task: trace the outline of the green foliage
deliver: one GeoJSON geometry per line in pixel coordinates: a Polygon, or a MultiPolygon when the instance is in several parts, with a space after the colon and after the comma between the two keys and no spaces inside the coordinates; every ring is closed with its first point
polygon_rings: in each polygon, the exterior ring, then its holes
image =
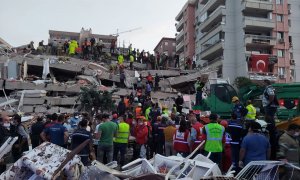
{"type": "Polygon", "coordinates": [[[92,86],[94,87],[81,87],[81,91],[79,95],[79,99],[81,103],[82,109],[86,111],[91,113],[93,108],[95,112],[99,110],[104,111],[111,111],[113,106],[112,93],[116,92],[114,91],[110,92],[106,91],[102,91],[98,90],[96,86],[92,86]]]}
{"type": "Polygon", "coordinates": [[[237,77],[234,82],[234,85],[239,89],[243,87],[248,86],[252,84],[253,84],[251,80],[249,78],[245,77],[237,77]]]}

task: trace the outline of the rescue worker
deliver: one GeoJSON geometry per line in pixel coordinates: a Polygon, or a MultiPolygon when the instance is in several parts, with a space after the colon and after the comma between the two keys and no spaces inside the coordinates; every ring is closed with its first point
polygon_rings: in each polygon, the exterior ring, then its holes
{"type": "Polygon", "coordinates": [[[182,111],[184,100],[181,93],[178,93],[178,97],[176,98],[175,103],[177,107],[177,112],[182,113],[182,111]]]}
{"type": "Polygon", "coordinates": [[[70,56],[75,55],[75,51],[78,47],[78,44],[76,40],[72,40],[69,45],[69,54],[70,56]]]}
{"type": "Polygon", "coordinates": [[[202,124],[199,122],[197,120],[195,116],[194,116],[192,117],[191,118],[191,122],[192,126],[191,131],[191,152],[198,147],[198,144],[199,146],[202,140],[202,136],[201,133],[202,135],[203,124],[202,124]]]}
{"type": "Polygon", "coordinates": [[[245,115],[245,120],[255,120],[256,118],[256,109],[253,105],[251,100],[248,100],[247,103],[246,110],[247,108],[248,112],[246,116],[245,115]]]}
{"type": "Polygon", "coordinates": [[[128,145],[128,141],[130,134],[130,128],[129,124],[128,124],[124,121],[124,117],[120,116],[119,119],[120,123],[118,125],[118,129],[114,140],[113,155],[113,160],[116,161],[117,161],[118,157],[118,153],[120,152],[120,161],[119,163],[122,167],[125,163],[125,159],[126,151],[128,145]]]}
{"type": "Polygon", "coordinates": [[[196,82],[194,86],[195,86],[196,95],[196,99],[195,103],[196,101],[196,106],[201,105],[202,99],[202,90],[205,85],[206,84],[201,81],[201,77],[198,77],[196,82]]]}
{"type": "Polygon", "coordinates": [[[124,61],[124,57],[123,54],[119,54],[118,57],[118,65],[123,65],[124,61]]]}
{"type": "Polygon", "coordinates": [[[134,57],[131,53],[129,57],[130,63],[130,69],[133,70],[133,67],[134,57]]]}
{"type": "Polygon", "coordinates": [[[231,119],[229,122],[227,130],[230,135],[231,139],[230,145],[231,147],[231,152],[232,152],[231,156],[233,168],[236,172],[240,172],[238,171],[240,170],[238,165],[239,159],[239,155],[241,142],[244,135],[244,131],[241,123],[237,119],[237,117],[235,113],[232,113],[231,115],[231,119]]]}
{"type": "Polygon", "coordinates": [[[137,158],[146,158],[147,145],[148,137],[148,132],[149,132],[148,128],[146,124],[147,123],[145,118],[144,116],[140,116],[136,119],[138,119],[138,123],[135,130],[136,140],[136,146],[134,150],[134,157],[137,158]]]}
{"type": "Polygon", "coordinates": [[[232,112],[236,114],[237,118],[237,120],[241,121],[244,120],[244,116],[247,114],[247,110],[240,102],[238,97],[237,96],[233,96],[235,97],[232,97],[232,102],[234,105],[232,112]]]}
{"type": "Polygon", "coordinates": [[[163,106],[162,109],[162,116],[170,117],[169,116],[169,112],[167,106],[163,106]]]}
{"type": "Polygon", "coordinates": [[[135,116],[136,118],[142,115],[142,104],[140,103],[138,103],[138,105],[135,109],[135,116]]]}
{"type": "Polygon", "coordinates": [[[151,106],[153,105],[149,105],[146,109],[145,112],[145,116],[146,120],[148,120],[149,121],[151,117],[150,116],[150,112],[152,111],[152,107],[151,106]]]}
{"type": "Polygon", "coordinates": [[[183,157],[187,157],[189,155],[190,151],[190,133],[187,126],[187,122],[185,120],[181,120],[180,123],[180,125],[178,129],[175,133],[173,139],[173,147],[176,152],[181,154],[183,157]]]}
{"type": "Polygon", "coordinates": [[[206,142],[205,143],[204,149],[206,156],[208,153],[212,153],[211,154],[209,158],[211,160],[219,165],[221,165],[222,155],[223,150],[223,146],[225,142],[225,128],[221,125],[217,123],[218,116],[216,115],[218,114],[212,114],[209,116],[210,122],[210,123],[204,126],[203,131],[203,138],[206,142]]]}
{"type": "Polygon", "coordinates": [[[281,135],[278,142],[279,148],[278,147],[277,157],[279,160],[283,160],[288,162],[294,165],[299,167],[300,153],[300,148],[298,139],[297,139],[299,136],[300,127],[298,125],[294,124],[290,124],[288,127],[287,131],[285,131],[285,133],[281,135]]]}

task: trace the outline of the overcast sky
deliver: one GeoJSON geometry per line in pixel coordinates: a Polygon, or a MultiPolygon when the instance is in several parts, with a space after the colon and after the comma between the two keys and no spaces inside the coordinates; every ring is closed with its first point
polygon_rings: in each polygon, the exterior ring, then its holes
{"type": "Polygon", "coordinates": [[[48,29],[66,31],[79,32],[83,26],[85,29],[92,28],[93,34],[112,34],[117,32],[117,28],[121,32],[141,27],[141,29],[128,33],[120,34],[119,38],[122,42],[124,40],[127,46],[131,42],[134,47],[147,50],[152,51],[162,37],[175,37],[175,18],[187,0],[97,0],[0,0],[0,36],[13,46],[17,46],[26,44],[33,40],[35,44],[41,40],[48,42],[48,29]]]}

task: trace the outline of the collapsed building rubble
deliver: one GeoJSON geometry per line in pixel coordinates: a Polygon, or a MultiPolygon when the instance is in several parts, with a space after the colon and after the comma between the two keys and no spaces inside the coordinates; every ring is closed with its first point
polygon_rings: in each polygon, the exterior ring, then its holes
{"type": "MultiPolygon", "coordinates": [[[[0,56],[0,87],[3,91],[6,98],[2,103],[4,108],[8,105],[13,106],[14,109],[25,113],[73,113],[79,105],[78,99],[78,95],[82,87],[98,86],[100,90],[106,90],[111,91],[120,85],[120,75],[112,66],[117,67],[117,62],[115,57],[113,56],[100,62],[91,62],[69,57],[61,57],[45,55],[35,55],[29,54],[23,55],[13,54],[0,56]]],[[[119,88],[114,97],[118,99],[118,96],[125,96],[130,94],[133,87],[137,80],[136,74],[146,77],[149,73],[153,76],[157,74],[162,80],[160,83],[161,90],[156,92],[152,92],[154,98],[161,99],[175,97],[176,91],[163,79],[170,78],[179,77],[196,71],[192,70],[186,70],[182,71],[178,70],[146,70],[146,65],[134,61],[133,66],[136,71],[130,70],[125,70],[126,80],[125,84],[127,88],[123,89],[119,88]]],[[[124,63],[125,68],[130,64],[124,63]]]]}

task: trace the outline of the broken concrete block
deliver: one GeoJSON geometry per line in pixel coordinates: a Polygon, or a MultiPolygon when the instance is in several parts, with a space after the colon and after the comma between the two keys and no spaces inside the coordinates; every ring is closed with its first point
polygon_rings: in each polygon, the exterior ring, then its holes
{"type": "Polygon", "coordinates": [[[47,108],[43,106],[36,106],[35,109],[35,113],[43,113],[47,112],[47,108]]]}
{"type": "Polygon", "coordinates": [[[39,105],[40,105],[44,104],[45,100],[42,98],[24,98],[23,103],[23,104],[28,105],[36,105],[34,104],[39,105]]]}
{"type": "Polygon", "coordinates": [[[20,109],[25,113],[32,113],[34,108],[33,106],[24,106],[20,109]]]}

